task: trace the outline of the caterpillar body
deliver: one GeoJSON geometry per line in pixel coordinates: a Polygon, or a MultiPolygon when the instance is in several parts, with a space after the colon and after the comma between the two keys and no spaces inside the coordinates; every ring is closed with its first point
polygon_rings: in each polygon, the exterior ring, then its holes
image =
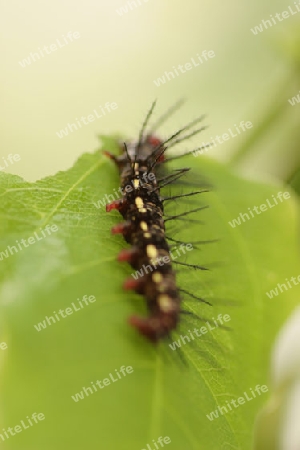
{"type": "MultiPolygon", "coordinates": [[[[193,195],[206,191],[202,190],[172,197],[164,197],[160,194],[162,188],[179,180],[190,169],[186,168],[177,170],[169,174],[165,170],[165,163],[172,159],[184,156],[193,152],[168,158],[165,151],[170,147],[201,131],[203,127],[184,136],[179,136],[201,120],[202,116],[189,124],[164,141],[156,137],[152,131],[144,136],[144,132],[154,107],[154,102],[143,124],[138,140],[129,142],[120,148],[121,154],[117,156],[107,152],[103,152],[116,163],[120,174],[122,198],[106,205],[106,212],[117,209],[123,217],[125,221],[116,225],[112,229],[112,234],[121,233],[131,247],[120,252],[118,256],[118,261],[126,261],[136,270],[144,274],[137,279],[131,277],[124,282],[124,289],[131,289],[144,296],[149,313],[148,317],[133,316],[129,318],[129,323],[154,344],[166,337],[170,337],[170,333],[177,327],[182,310],[181,305],[182,301],[179,288],[176,283],[176,276],[170,255],[170,247],[167,241],[164,213],[164,202],[171,199],[193,195]]],[[[173,216],[172,219],[200,210],[202,207],[177,216],[173,216]]],[[[193,265],[194,268],[204,269],[203,267],[193,265]]]]}

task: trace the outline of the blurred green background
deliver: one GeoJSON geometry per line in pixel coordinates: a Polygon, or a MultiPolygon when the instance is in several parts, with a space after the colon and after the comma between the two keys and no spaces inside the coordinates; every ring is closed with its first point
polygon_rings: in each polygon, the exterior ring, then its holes
{"type": "Polygon", "coordinates": [[[257,1],[251,2],[232,0],[226,2],[190,0],[184,2],[177,0],[139,0],[140,5],[119,16],[117,10],[127,4],[124,0],[94,1],[3,1],[1,8],[2,60],[4,67],[1,77],[1,105],[2,125],[0,161],[10,153],[19,153],[22,160],[10,166],[10,172],[20,175],[31,181],[70,167],[80,154],[98,148],[97,135],[119,131],[128,137],[135,137],[152,99],[158,98],[158,114],[179,98],[186,98],[186,105],[162,128],[165,136],[203,112],[209,115],[205,122],[211,127],[191,142],[195,147],[201,142],[223,133],[242,120],[253,122],[253,129],[210,150],[210,155],[224,160],[242,147],[249,147],[248,139],[255,134],[255,144],[251,141],[251,156],[246,152],[239,164],[243,171],[265,179],[265,174],[288,177],[298,165],[300,158],[297,146],[299,139],[299,105],[291,106],[287,100],[298,93],[300,84],[296,61],[299,56],[299,34],[300,12],[255,35],[251,31],[256,25],[293,5],[291,1],[257,1]],[[159,87],[152,82],[174,66],[188,62],[204,50],[214,50],[216,57],[159,87]],[[77,117],[86,116],[107,102],[117,102],[118,109],[61,139],[55,134],[77,117]],[[70,31],[81,33],[79,38],[25,67],[18,63],[32,53],[61,39],[70,31]]]}

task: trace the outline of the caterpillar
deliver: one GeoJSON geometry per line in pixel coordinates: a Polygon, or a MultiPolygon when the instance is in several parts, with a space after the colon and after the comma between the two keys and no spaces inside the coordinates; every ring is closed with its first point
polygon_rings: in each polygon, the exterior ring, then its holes
{"type": "MultiPolygon", "coordinates": [[[[106,211],[118,210],[125,221],[116,225],[111,230],[113,234],[121,233],[131,248],[121,250],[118,256],[118,261],[126,261],[136,270],[142,270],[143,275],[137,279],[131,277],[125,281],[124,288],[133,290],[144,296],[149,314],[147,318],[134,315],[129,318],[130,325],[136,328],[138,332],[152,342],[156,343],[166,337],[170,337],[170,333],[177,328],[179,322],[180,314],[188,311],[182,310],[182,292],[196,298],[194,295],[178,287],[176,281],[176,275],[170,255],[170,247],[169,240],[182,244],[181,241],[166,237],[166,221],[175,220],[188,214],[201,210],[202,206],[183,213],[166,218],[164,212],[164,205],[166,201],[197,195],[208,190],[204,189],[188,193],[165,197],[161,195],[161,189],[179,180],[190,168],[177,169],[169,174],[166,170],[166,163],[174,159],[184,157],[204,147],[178,155],[167,157],[167,150],[177,144],[195,135],[207,127],[202,127],[183,135],[188,130],[204,119],[202,115],[163,141],[153,133],[182,103],[178,102],[164,114],[150,130],[146,132],[147,125],[155,107],[156,101],[152,105],[142,125],[138,140],[132,140],[119,147],[121,154],[117,156],[104,150],[104,154],[115,162],[120,174],[122,198],[106,205],[106,211]],[[147,267],[151,269],[144,274],[142,269],[147,267]]],[[[204,267],[176,261],[175,263],[206,271],[204,267]]]]}

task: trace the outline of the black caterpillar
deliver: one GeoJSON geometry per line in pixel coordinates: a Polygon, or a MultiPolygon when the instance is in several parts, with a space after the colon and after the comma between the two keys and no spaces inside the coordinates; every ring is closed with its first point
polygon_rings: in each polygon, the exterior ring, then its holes
{"type": "MultiPolygon", "coordinates": [[[[124,284],[124,289],[131,289],[144,296],[146,300],[149,313],[149,317],[131,316],[128,322],[153,343],[170,336],[171,331],[177,328],[182,310],[180,292],[189,293],[177,287],[175,272],[172,267],[170,255],[170,249],[165,232],[164,205],[165,201],[207,192],[207,189],[174,196],[161,197],[160,189],[178,180],[191,169],[183,168],[168,174],[164,171],[166,162],[194,153],[195,150],[179,155],[166,158],[166,150],[202,131],[205,127],[199,128],[183,136],[181,135],[202,120],[203,115],[181,129],[164,141],[157,138],[153,133],[155,125],[150,132],[144,133],[156,103],[154,101],[145,119],[140,132],[138,141],[129,142],[120,148],[121,156],[116,156],[108,152],[103,152],[114,161],[119,168],[123,197],[107,205],[106,211],[117,209],[126,221],[111,228],[113,233],[121,233],[132,247],[121,251],[118,257],[119,261],[127,261],[136,271],[146,267],[151,268],[150,273],[146,273],[138,279],[130,278],[124,284]]],[[[179,106],[178,102],[158,120],[159,126],[179,106]]],[[[204,208],[200,207],[176,216],[171,216],[167,220],[175,219],[204,208]]],[[[205,269],[205,267],[176,262],[194,268],[205,269]]]]}

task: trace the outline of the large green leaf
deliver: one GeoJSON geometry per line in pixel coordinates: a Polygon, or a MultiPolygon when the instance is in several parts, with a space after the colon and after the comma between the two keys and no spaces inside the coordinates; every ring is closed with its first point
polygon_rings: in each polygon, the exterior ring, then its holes
{"type": "MultiPolygon", "coordinates": [[[[31,184],[16,176],[0,173],[1,217],[2,230],[0,252],[46,228],[56,223],[58,230],[29,246],[7,257],[1,256],[1,341],[7,342],[7,349],[0,350],[2,362],[2,399],[1,428],[15,427],[35,412],[44,414],[46,419],[13,436],[0,438],[0,448],[21,450],[88,449],[148,450],[160,436],[170,436],[172,450],[193,449],[197,450],[244,449],[250,448],[254,416],[268,397],[266,393],[213,420],[208,420],[207,415],[220,406],[247,393],[257,385],[268,384],[268,356],[275,334],[297,301],[296,288],[290,289],[271,299],[265,294],[277,284],[300,273],[296,242],[296,216],[298,205],[293,197],[233,228],[228,222],[255,205],[260,205],[285,188],[254,183],[240,178],[221,165],[201,157],[184,159],[184,166],[193,166],[193,172],[188,179],[199,181],[203,174],[213,186],[211,191],[192,198],[187,203],[180,200],[172,201],[165,212],[170,215],[203,205],[210,207],[187,217],[203,222],[167,222],[168,235],[188,242],[195,240],[220,239],[191,251],[182,261],[204,265],[212,270],[202,271],[179,266],[178,285],[194,294],[210,299],[212,306],[187,297],[184,302],[186,308],[200,316],[196,321],[185,317],[174,339],[217,318],[219,314],[228,314],[231,319],[227,324],[232,330],[216,328],[182,346],[181,352],[171,350],[166,342],[155,348],[126,323],[129,315],[146,313],[143,299],[134,293],[122,291],[122,282],[131,272],[131,267],[116,261],[117,252],[126,246],[121,236],[112,236],[109,229],[121,220],[117,212],[106,213],[104,207],[96,208],[95,204],[118,187],[118,174],[112,162],[98,153],[83,155],[71,169],[31,184]],[[60,310],[77,303],[84,295],[95,296],[96,301],[38,332],[34,326],[60,310]],[[71,397],[98,380],[102,380],[123,366],[132,366],[133,372],[76,402],[71,397]]],[[[174,188],[172,192],[188,192],[196,188],[183,185],[174,188]]],[[[105,149],[114,148],[114,142],[106,138],[105,149]]],[[[183,161],[176,161],[175,167],[181,167],[183,161]]]]}

